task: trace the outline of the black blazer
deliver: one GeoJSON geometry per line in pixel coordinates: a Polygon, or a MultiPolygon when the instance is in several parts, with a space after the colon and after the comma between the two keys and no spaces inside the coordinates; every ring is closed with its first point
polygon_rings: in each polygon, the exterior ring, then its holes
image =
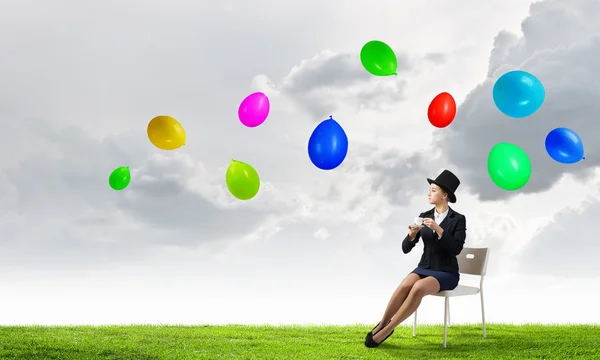
{"type": "MultiPolygon", "coordinates": [[[[405,254],[409,253],[422,237],[424,246],[424,251],[418,266],[424,268],[440,271],[459,273],[457,258],[463,248],[466,237],[466,220],[465,216],[449,208],[447,216],[441,221],[440,227],[445,229],[440,240],[437,234],[431,228],[425,227],[418,232],[414,240],[410,242],[408,234],[404,239],[402,243],[402,249],[405,254]]],[[[435,219],[434,214],[435,208],[420,214],[419,217],[435,219]]]]}

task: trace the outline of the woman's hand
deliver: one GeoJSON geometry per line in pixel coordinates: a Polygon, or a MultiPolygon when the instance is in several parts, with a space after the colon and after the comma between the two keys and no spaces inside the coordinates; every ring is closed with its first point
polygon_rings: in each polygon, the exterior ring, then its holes
{"type": "Polygon", "coordinates": [[[437,232],[443,231],[442,230],[441,228],[433,219],[429,218],[424,218],[423,220],[423,224],[428,227],[437,232]]]}
{"type": "Polygon", "coordinates": [[[410,225],[408,226],[409,232],[409,238],[411,241],[415,239],[416,235],[423,227],[422,225],[410,225]]]}

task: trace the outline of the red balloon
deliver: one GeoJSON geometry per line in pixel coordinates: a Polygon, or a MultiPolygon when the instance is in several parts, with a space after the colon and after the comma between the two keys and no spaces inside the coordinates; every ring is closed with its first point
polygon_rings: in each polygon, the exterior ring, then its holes
{"type": "Polygon", "coordinates": [[[428,109],[428,116],[430,123],[434,126],[438,128],[442,128],[446,127],[451,124],[455,117],[456,113],[456,105],[455,101],[452,96],[448,92],[444,92],[437,95],[431,102],[428,109]]]}

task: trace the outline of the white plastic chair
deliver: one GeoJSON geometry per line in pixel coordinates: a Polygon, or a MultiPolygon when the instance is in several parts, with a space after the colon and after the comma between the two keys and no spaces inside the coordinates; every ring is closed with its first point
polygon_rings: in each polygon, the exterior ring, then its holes
{"type": "MultiPolygon", "coordinates": [[[[452,297],[480,294],[483,335],[486,339],[486,328],[483,293],[483,281],[486,274],[489,254],[489,248],[463,248],[462,252],[457,257],[460,274],[476,275],[480,276],[480,283],[479,287],[459,285],[453,290],[443,291],[433,295],[445,298],[444,325],[443,340],[443,347],[446,348],[447,331],[447,327],[450,327],[450,319],[449,298],[452,297]]],[[[413,333],[413,337],[416,337],[417,315],[417,310],[414,314],[413,333]]]]}

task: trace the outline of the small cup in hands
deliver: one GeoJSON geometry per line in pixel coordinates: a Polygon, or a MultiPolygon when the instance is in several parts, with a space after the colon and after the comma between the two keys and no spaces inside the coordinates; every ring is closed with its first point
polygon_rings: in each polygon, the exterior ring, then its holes
{"type": "Polygon", "coordinates": [[[416,239],[416,234],[424,227],[423,222],[424,218],[418,217],[414,219],[413,224],[408,226],[409,232],[408,236],[410,241],[414,241],[415,237],[416,239]]]}

